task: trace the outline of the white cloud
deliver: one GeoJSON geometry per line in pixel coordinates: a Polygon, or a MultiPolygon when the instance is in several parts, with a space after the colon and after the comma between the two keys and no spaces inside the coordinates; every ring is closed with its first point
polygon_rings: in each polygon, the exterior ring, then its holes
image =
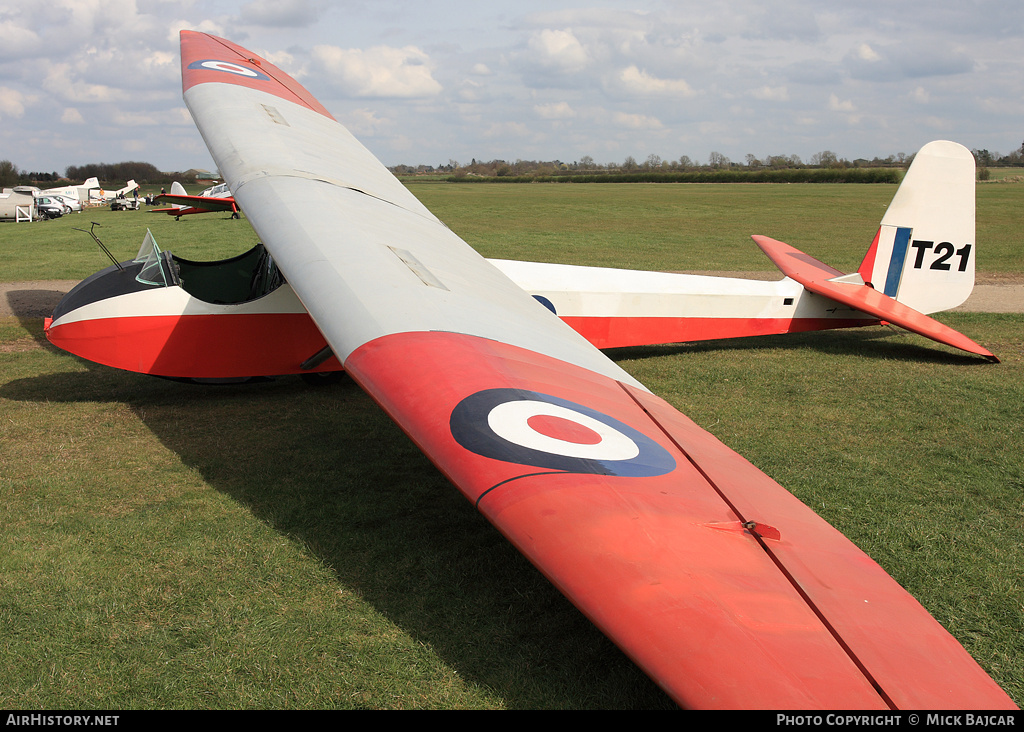
{"type": "Polygon", "coordinates": [[[772,87],[766,85],[754,90],[751,94],[754,98],[764,101],[784,102],[790,99],[787,86],[772,87]]]}
{"type": "Polygon", "coordinates": [[[561,73],[576,73],[582,71],[587,66],[589,59],[586,51],[580,42],[571,31],[545,29],[531,35],[527,44],[527,51],[529,55],[529,61],[542,67],[554,70],[561,73]]]}
{"type": "Polygon", "coordinates": [[[60,119],[63,124],[83,124],[86,122],[78,109],[71,107],[67,107],[63,112],[60,119]]]}
{"type": "Polygon", "coordinates": [[[639,68],[635,65],[631,65],[617,74],[615,80],[617,87],[636,94],[647,95],[661,95],[679,97],[691,97],[695,95],[694,91],[686,81],[681,79],[666,79],[658,78],[639,68]]]}
{"type": "Polygon", "coordinates": [[[28,99],[25,95],[18,91],[4,86],[0,88],[0,119],[5,118],[19,118],[23,116],[28,99]]]}
{"type": "Polygon", "coordinates": [[[560,119],[567,119],[575,117],[576,113],[566,101],[552,103],[535,105],[534,110],[539,116],[545,119],[555,120],[560,119]]]}
{"type": "Polygon", "coordinates": [[[308,0],[254,0],[243,5],[240,11],[238,23],[264,26],[272,28],[291,27],[307,27],[317,21],[324,9],[321,3],[308,0]]]}
{"type": "Polygon", "coordinates": [[[344,116],[344,125],[356,136],[376,136],[392,126],[390,121],[379,116],[373,109],[361,108],[352,111],[344,116]]]}
{"type": "Polygon", "coordinates": [[[850,112],[855,111],[855,106],[851,100],[840,100],[836,94],[832,93],[829,98],[828,105],[828,109],[831,111],[844,112],[850,112]]]}
{"type": "Polygon", "coordinates": [[[97,103],[129,100],[130,96],[125,90],[106,85],[81,80],[77,78],[77,73],[69,63],[57,63],[50,66],[42,80],[42,87],[62,100],[74,103],[97,103]]]}
{"type": "Polygon", "coordinates": [[[664,126],[661,121],[656,118],[647,115],[618,112],[613,115],[613,120],[616,125],[633,129],[644,129],[651,130],[662,129],[664,126]]]}
{"type": "Polygon", "coordinates": [[[17,59],[32,56],[42,50],[42,43],[38,34],[26,27],[9,20],[2,20],[0,24],[0,59],[17,59]]]}
{"type": "Polygon", "coordinates": [[[110,121],[119,126],[128,127],[148,127],[156,125],[160,120],[152,114],[130,112],[118,110],[114,114],[110,121]]]}
{"type": "Polygon", "coordinates": [[[376,46],[366,49],[343,49],[335,46],[319,45],[312,49],[313,65],[328,76],[332,82],[346,93],[358,97],[393,97],[406,98],[434,96],[442,91],[442,85],[432,77],[428,55],[414,46],[399,48],[384,46],[376,46]]]}
{"type": "Polygon", "coordinates": [[[855,49],[854,53],[860,60],[873,63],[881,60],[881,58],[867,43],[862,43],[855,49]]]}
{"type": "Polygon", "coordinates": [[[531,135],[531,130],[526,124],[519,122],[500,122],[489,125],[481,134],[485,138],[500,140],[509,137],[527,137],[531,135]]]}

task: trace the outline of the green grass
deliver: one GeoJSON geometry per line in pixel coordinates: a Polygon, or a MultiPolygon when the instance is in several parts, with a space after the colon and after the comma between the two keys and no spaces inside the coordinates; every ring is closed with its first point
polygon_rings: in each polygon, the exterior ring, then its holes
{"type": "Polygon", "coordinates": [[[6,708],[547,708],[668,706],[665,697],[506,543],[438,473],[360,390],[350,383],[316,391],[294,379],[243,387],[204,389],[91,366],[7,332],[6,344],[22,344],[0,355],[0,419],[3,423],[0,580],[0,702],[6,708]]]}
{"type": "MultiPolygon", "coordinates": [[[[38,319],[0,319],[0,706],[8,708],[661,708],[671,703],[491,528],[352,382],[312,390],[295,379],[232,387],[196,387],[90,365],[46,346],[38,319]]],[[[942,319],[997,353],[1004,362],[993,366],[920,338],[879,328],[617,351],[610,354],[631,373],[768,473],[866,550],[952,632],[1019,704],[1024,703],[1024,501],[1024,319],[1017,315],[947,314],[942,319]]],[[[412,189],[457,232],[490,256],[667,269],[768,269],[749,233],[773,235],[843,268],[855,268],[894,188],[889,186],[416,186],[412,189]]],[[[89,213],[54,222],[0,226],[0,281],[84,276],[106,264],[88,237],[70,229],[93,217],[89,213]]],[[[148,225],[163,245],[194,259],[236,254],[255,240],[247,224],[214,214],[180,220],[137,212],[94,211],[101,236],[123,259],[133,255],[148,225]]],[[[1012,224],[1023,186],[979,186],[979,237],[983,270],[1020,272],[1012,224]]]]}
{"type": "MultiPolygon", "coordinates": [[[[712,184],[501,185],[416,184],[409,187],[444,223],[488,257],[640,269],[754,271],[775,269],[749,237],[754,234],[766,235],[786,242],[841,270],[856,270],[897,187],[886,185],[746,185],[712,184]]],[[[1024,185],[979,185],[977,195],[978,271],[1024,273],[1024,260],[1019,243],[1019,213],[1024,203],[1024,185]]]]}
{"type": "MultiPolygon", "coordinates": [[[[578,184],[468,185],[417,182],[409,188],[454,231],[488,257],[642,269],[755,271],[775,269],[749,237],[761,233],[788,243],[841,270],[856,270],[896,189],[889,185],[578,184]]],[[[0,281],[82,278],[109,264],[85,230],[93,220],[101,224],[96,233],[120,260],[134,257],[148,227],[162,247],[190,259],[217,259],[246,251],[258,240],[247,223],[219,214],[184,216],[180,221],[163,214],[97,208],[52,221],[24,224],[0,223],[0,281]]],[[[1024,274],[1024,261],[1019,244],[1019,212],[1024,204],[1024,186],[994,184],[977,186],[978,271],[1024,274]]]]}

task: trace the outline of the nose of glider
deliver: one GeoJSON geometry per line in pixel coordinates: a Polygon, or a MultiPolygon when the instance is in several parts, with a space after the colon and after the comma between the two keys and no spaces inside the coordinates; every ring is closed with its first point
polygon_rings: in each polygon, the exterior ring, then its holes
{"type": "Polygon", "coordinates": [[[52,344],[70,353],[102,363],[110,363],[106,353],[114,336],[119,333],[118,312],[124,310],[118,298],[145,289],[151,289],[153,285],[147,285],[137,280],[141,265],[131,262],[126,262],[119,265],[113,265],[92,275],[78,284],[61,299],[51,317],[44,322],[44,332],[52,344]]]}
{"type": "Polygon", "coordinates": [[[50,320],[52,324],[58,325],[73,313],[93,304],[116,297],[150,287],[141,283],[136,279],[141,265],[133,262],[126,262],[119,265],[112,265],[92,275],[79,283],[63,297],[56,307],[50,320]]]}

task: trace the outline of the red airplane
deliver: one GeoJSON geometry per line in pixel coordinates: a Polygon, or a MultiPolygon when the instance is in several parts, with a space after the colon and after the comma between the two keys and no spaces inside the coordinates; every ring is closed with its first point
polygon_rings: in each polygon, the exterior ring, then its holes
{"type": "Polygon", "coordinates": [[[173,182],[170,194],[160,194],[153,199],[174,204],[171,208],[151,209],[152,213],[164,213],[175,216],[176,220],[185,215],[222,211],[230,211],[235,219],[239,218],[239,210],[227,185],[221,184],[208,188],[197,195],[188,195],[183,186],[177,182],[173,182]]]}

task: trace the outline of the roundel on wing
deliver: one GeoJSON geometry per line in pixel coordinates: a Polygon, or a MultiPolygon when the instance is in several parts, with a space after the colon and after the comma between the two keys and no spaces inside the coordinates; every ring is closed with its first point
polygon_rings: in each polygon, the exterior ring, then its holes
{"type": "Polygon", "coordinates": [[[479,455],[507,462],[570,472],[636,477],[649,477],[668,473],[676,467],[675,458],[660,445],[636,429],[601,412],[558,397],[521,389],[491,389],[478,392],[462,400],[451,413],[450,431],[458,444],[479,455]]]}
{"type": "Polygon", "coordinates": [[[235,63],[216,59],[209,59],[205,60],[198,60],[189,64],[188,69],[201,69],[224,72],[254,79],[269,80],[267,75],[253,68],[235,63]]]}

